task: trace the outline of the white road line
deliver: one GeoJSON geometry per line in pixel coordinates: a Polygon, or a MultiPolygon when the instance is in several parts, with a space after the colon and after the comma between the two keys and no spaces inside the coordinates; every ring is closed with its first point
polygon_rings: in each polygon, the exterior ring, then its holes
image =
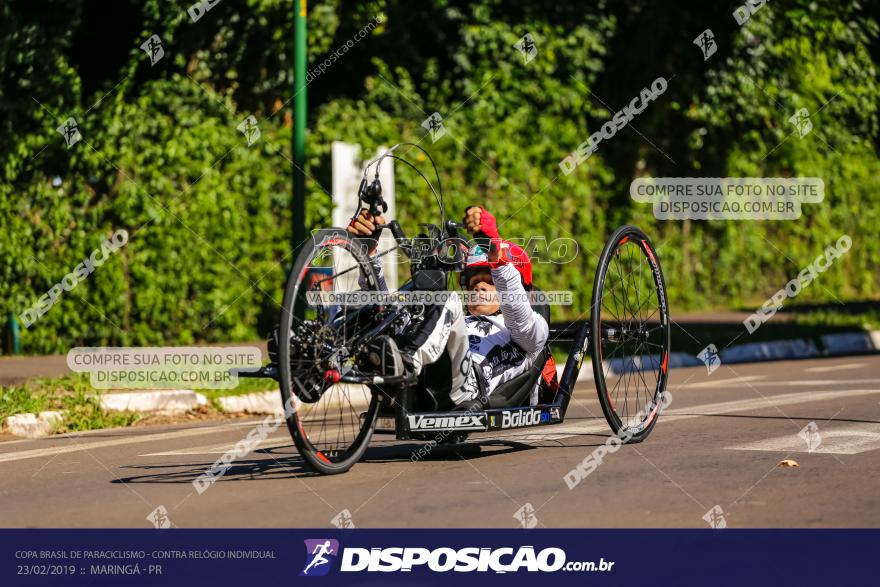
{"type": "Polygon", "coordinates": [[[752,382],[764,379],[768,376],[762,375],[755,375],[751,376],[747,376],[724,379],[713,380],[688,384],[679,386],[679,388],[697,388],[712,387],[732,383],[752,382]]]}
{"type": "MultiPolygon", "coordinates": [[[[880,395],[880,388],[868,389],[837,390],[820,392],[806,391],[709,404],[666,410],[662,417],[664,424],[706,415],[717,415],[813,402],[874,395],[880,395]]],[[[254,425],[254,422],[237,422],[231,424],[117,438],[103,441],[71,443],[60,446],[16,452],[0,453],[0,463],[123,445],[175,439],[225,432],[248,425],[254,425]]],[[[551,426],[540,429],[522,429],[474,436],[474,440],[515,439],[525,442],[556,440],[576,435],[608,433],[608,425],[603,419],[596,419],[586,423],[581,422],[551,426]]],[[[230,443],[229,448],[235,445],[230,443]]]]}
{"type": "MultiPolygon", "coordinates": [[[[801,392],[738,400],[673,409],[667,409],[661,416],[659,426],[708,415],[720,415],[762,409],[861,396],[880,395],[880,389],[858,389],[821,392],[801,392]]],[[[563,424],[536,429],[521,429],[475,436],[475,440],[494,440],[509,439],[524,443],[557,440],[577,435],[610,433],[608,425],[603,419],[597,419],[589,423],[563,424]]]]}
{"type": "Polygon", "coordinates": [[[827,380],[796,380],[781,382],[768,382],[761,385],[774,386],[796,386],[800,387],[807,386],[819,386],[842,385],[880,385],[880,379],[849,379],[827,380]]]}
{"type": "Polygon", "coordinates": [[[849,363],[847,364],[838,365],[830,366],[822,366],[812,367],[804,369],[804,372],[811,373],[816,373],[836,371],[840,370],[853,369],[862,367],[867,366],[867,363],[849,363]]]}
{"type": "MultiPolygon", "coordinates": [[[[170,456],[201,455],[216,454],[221,455],[227,453],[234,447],[237,440],[232,440],[226,443],[206,445],[166,451],[141,454],[140,457],[170,456]]],[[[292,445],[292,440],[288,434],[267,438],[258,444],[254,450],[277,448],[292,445]]]]}
{"type": "MultiPolygon", "coordinates": [[[[804,387],[817,386],[822,387],[840,385],[880,385],[880,378],[873,378],[871,379],[849,379],[827,380],[800,380],[778,381],[762,381],[758,387],[804,387]]],[[[714,381],[709,381],[676,386],[671,384],[670,388],[673,392],[677,389],[708,388],[732,383],[745,382],[751,382],[764,376],[747,377],[726,379],[714,381]]]]}
{"type": "Polygon", "coordinates": [[[796,434],[791,434],[743,444],[734,446],[725,447],[726,450],[741,450],[779,452],[787,454],[791,452],[829,454],[855,454],[880,449],[880,424],[870,423],[846,423],[820,426],[818,433],[821,438],[820,444],[810,452],[804,440],[796,434]]]}
{"type": "Polygon", "coordinates": [[[76,442],[78,436],[67,436],[72,442],[60,446],[38,449],[34,449],[17,452],[10,452],[0,453],[0,463],[76,452],[124,445],[196,436],[229,431],[241,427],[248,423],[232,423],[219,426],[204,427],[160,433],[121,437],[108,440],[89,442],[76,442]]]}

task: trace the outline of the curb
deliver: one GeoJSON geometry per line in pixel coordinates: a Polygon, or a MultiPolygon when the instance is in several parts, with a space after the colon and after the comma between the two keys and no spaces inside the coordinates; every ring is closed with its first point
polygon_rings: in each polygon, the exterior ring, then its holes
{"type": "Polygon", "coordinates": [[[821,342],[827,354],[834,356],[855,353],[869,352],[880,350],[880,331],[866,331],[868,332],[836,334],[825,335],[821,337],[821,342]]]}
{"type": "Polygon", "coordinates": [[[722,363],[736,363],[779,360],[813,358],[823,356],[814,341],[805,339],[794,339],[780,341],[748,343],[737,345],[721,351],[720,356],[722,363]]]}
{"type": "MultiPolygon", "coordinates": [[[[110,411],[125,411],[169,415],[180,414],[209,404],[205,396],[192,390],[147,390],[106,394],[99,396],[102,409],[110,411]]],[[[284,413],[279,390],[219,397],[218,402],[222,411],[229,414],[280,415],[284,413]]],[[[55,411],[45,411],[38,414],[25,413],[8,416],[4,422],[7,432],[15,436],[27,438],[40,438],[50,435],[55,427],[63,421],[63,413],[55,411]]],[[[366,386],[356,385],[346,385],[346,404],[354,409],[367,408],[370,401],[370,395],[366,386]]],[[[297,400],[295,404],[297,411],[302,404],[297,400]]]]}
{"type": "MultiPolygon", "coordinates": [[[[866,331],[868,332],[847,333],[823,335],[818,342],[811,339],[794,339],[765,342],[745,343],[721,350],[719,356],[721,363],[733,364],[740,363],[831,357],[876,352],[880,351],[880,331],[866,331]]],[[[621,375],[633,371],[632,366],[638,371],[654,369],[657,360],[646,355],[624,360],[615,358],[610,365],[610,372],[616,375],[621,375]]],[[[696,357],[682,352],[671,352],[669,359],[668,368],[674,368],[700,366],[704,363],[696,357]]],[[[591,368],[586,377],[583,368],[577,380],[593,380],[591,368]]],[[[562,368],[558,366],[557,371],[561,377],[562,368]]]]}
{"type": "Polygon", "coordinates": [[[818,342],[811,339],[796,339],[759,343],[747,343],[731,347],[720,352],[721,362],[734,363],[827,357],[876,352],[880,351],[880,330],[859,332],[822,335],[818,342]]]}
{"type": "Polygon", "coordinates": [[[220,397],[216,399],[224,413],[238,413],[283,415],[283,408],[279,390],[258,392],[241,395],[220,397]]]}
{"type": "MultiPolygon", "coordinates": [[[[257,392],[241,395],[221,397],[217,400],[222,410],[226,413],[242,413],[260,415],[283,415],[284,412],[279,390],[257,392]]],[[[350,405],[355,409],[368,407],[370,400],[370,394],[366,386],[351,384],[343,384],[339,386],[345,388],[346,405],[350,405]]],[[[303,404],[296,399],[295,407],[298,411],[303,404]]]]}
{"type": "Polygon", "coordinates": [[[192,390],[182,390],[158,390],[109,393],[100,395],[100,403],[102,408],[109,411],[147,412],[165,414],[180,414],[207,405],[208,401],[205,396],[192,390]]]}
{"type": "Polygon", "coordinates": [[[38,414],[30,413],[26,413],[18,414],[6,417],[5,421],[5,425],[9,433],[15,436],[27,438],[38,438],[48,436],[53,430],[58,425],[62,422],[63,418],[62,413],[57,411],[43,411],[38,414]]]}

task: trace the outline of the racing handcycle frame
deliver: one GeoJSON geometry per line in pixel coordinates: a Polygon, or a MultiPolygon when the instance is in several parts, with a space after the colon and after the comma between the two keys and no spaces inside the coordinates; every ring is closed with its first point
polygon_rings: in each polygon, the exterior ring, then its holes
{"type": "MultiPolygon", "coordinates": [[[[278,334],[277,360],[256,372],[239,372],[240,377],[271,377],[281,382],[282,400],[289,406],[294,395],[303,403],[316,403],[333,384],[362,384],[368,386],[373,397],[366,412],[359,413],[360,433],[346,452],[319,450],[311,441],[295,411],[287,413],[288,426],[298,449],[312,469],[325,474],[344,472],[361,458],[373,432],[395,434],[397,439],[454,439],[457,443],[470,434],[560,424],[565,418],[585,355],[591,354],[594,378],[605,418],[622,443],[643,441],[653,429],[662,409],[667,379],[670,339],[667,297],[659,257],[647,235],[635,226],[625,225],[615,230],[603,248],[593,285],[590,320],[570,328],[550,328],[551,342],[570,342],[569,353],[552,401],[533,405],[509,405],[493,407],[484,404],[464,410],[419,411],[417,398],[425,391],[403,375],[386,376],[361,372],[358,368],[340,369],[335,359],[319,366],[324,375],[313,383],[313,393],[298,384],[295,367],[297,351],[290,348],[301,342],[293,330],[296,311],[294,299],[309,271],[309,250],[302,250],[289,276],[278,334]],[[640,280],[638,300],[629,302],[624,291],[622,303],[613,289],[613,306],[632,312],[629,319],[608,320],[603,296],[610,265],[626,245],[634,245],[636,252],[629,248],[629,265],[646,263],[657,291],[656,326],[642,309],[640,280]],[[632,413],[621,411],[604,382],[609,374],[607,362],[622,361],[624,368],[616,386],[624,379],[644,382],[646,399],[636,417],[642,417],[635,425],[624,422],[632,413]],[[656,346],[659,354],[608,356],[605,347],[608,343],[625,349],[627,344],[656,346]],[[645,362],[658,375],[653,391],[641,373],[645,362]],[[381,419],[393,422],[393,428],[376,426],[380,408],[386,410],[381,419]],[[659,344],[645,342],[657,332],[659,344]],[[332,461],[340,453],[340,462],[332,461]]],[[[370,341],[389,331],[407,309],[405,305],[378,308],[372,307],[359,308],[322,328],[347,329],[346,323],[363,319],[365,311],[374,322],[359,336],[370,341]]],[[[386,156],[413,166],[407,160],[392,154],[403,142],[370,163],[376,165],[375,179],[368,183],[368,163],[359,192],[358,211],[365,202],[374,216],[385,211],[377,167],[386,156]]],[[[328,246],[347,247],[354,254],[359,239],[339,228],[317,231],[311,240],[314,247],[328,246]]],[[[441,226],[427,225],[431,238],[441,241],[458,238],[458,224],[446,220],[442,200],[429,180],[416,169],[437,197],[441,213],[441,226]]],[[[464,258],[440,261],[434,256],[432,265],[413,264],[413,279],[399,290],[409,290],[420,271],[460,271],[464,258]]],[[[383,226],[391,231],[399,248],[414,260],[412,244],[395,219],[383,226]]],[[[617,269],[622,283],[635,279],[617,269]]]]}

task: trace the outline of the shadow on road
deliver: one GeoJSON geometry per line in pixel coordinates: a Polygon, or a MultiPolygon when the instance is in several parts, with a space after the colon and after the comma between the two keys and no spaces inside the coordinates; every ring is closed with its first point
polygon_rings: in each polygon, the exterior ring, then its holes
{"type": "Polygon", "coordinates": [[[378,446],[370,446],[361,462],[384,463],[409,461],[413,462],[426,461],[456,461],[477,459],[518,452],[536,448],[529,445],[512,441],[489,440],[481,441],[478,439],[458,444],[433,444],[429,442],[424,442],[378,446]],[[490,447],[502,447],[497,450],[483,450],[490,447]]]}
{"type": "MultiPolygon", "coordinates": [[[[288,456],[264,458],[252,457],[233,462],[224,474],[216,476],[215,483],[247,480],[264,480],[318,476],[307,468],[303,460],[298,456],[288,456]]],[[[191,483],[211,469],[215,461],[198,463],[183,463],[148,465],[128,465],[119,467],[124,470],[137,470],[145,473],[119,478],[110,483],[134,484],[145,483],[191,483]]],[[[261,449],[253,452],[266,454],[272,449],[261,449]]]]}
{"type": "Polygon", "coordinates": [[[845,418],[803,417],[790,417],[785,415],[779,416],[748,415],[740,414],[712,414],[690,413],[682,412],[675,415],[678,416],[694,416],[710,418],[734,418],[757,419],[782,420],[796,421],[797,420],[806,422],[815,421],[823,421],[827,423],[833,422],[836,423],[865,423],[880,424],[880,421],[845,418]]]}
{"type": "MultiPolygon", "coordinates": [[[[433,445],[429,442],[417,442],[370,445],[358,465],[425,461],[432,462],[471,460],[516,453],[539,448],[531,445],[511,440],[495,439],[476,439],[462,443],[433,445]]],[[[232,462],[225,473],[216,477],[215,482],[220,483],[239,481],[271,480],[306,477],[322,477],[309,469],[301,457],[291,454],[292,444],[255,450],[249,457],[232,462]]],[[[110,483],[133,484],[190,484],[209,470],[217,460],[195,463],[124,465],[121,469],[140,473],[115,479],[110,483]]],[[[601,442],[589,445],[598,446],[601,442]]]]}

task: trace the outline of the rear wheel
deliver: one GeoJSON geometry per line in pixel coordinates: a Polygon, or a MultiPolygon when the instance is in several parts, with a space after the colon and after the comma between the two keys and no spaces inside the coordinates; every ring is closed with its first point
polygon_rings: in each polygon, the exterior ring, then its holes
{"type": "Polygon", "coordinates": [[[606,418],[614,433],[624,442],[640,442],[650,434],[664,405],[670,342],[670,331],[666,290],[658,257],[648,237],[635,226],[623,226],[616,230],[603,249],[593,289],[591,311],[591,340],[594,376],[601,405],[606,418]]]}
{"type": "Polygon", "coordinates": [[[363,386],[337,383],[338,379],[354,366],[353,342],[364,334],[370,308],[349,303],[341,304],[331,298],[340,294],[378,290],[377,278],[361,240],[354,240],[345,230],[329,229],[319,233],[305,245],[291,271],[286,286],[278,335],[278,355],[281,395],[286,408],[287,424],[295,444],[308,466],[324,475],[346,472],[361,458],[369,443],[374,429],[379,406],[377,395],[363,386]]]}

